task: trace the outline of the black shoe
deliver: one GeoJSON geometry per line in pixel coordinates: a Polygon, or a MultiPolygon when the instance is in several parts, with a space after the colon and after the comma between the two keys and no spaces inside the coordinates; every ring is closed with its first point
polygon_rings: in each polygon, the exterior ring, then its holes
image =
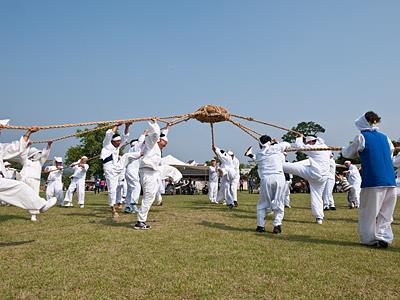
{"type": "Polygon", "coordinates": [[[235,207],[234,204],[231,204],[227,205],[228,208],[231,209],[235,207]]]}
{"type": "Polygon", "coordinates": [[[236,201],[234,201],[233,204],[235,207],[238,207],[238,202],[236,201]]]}
{"type": "Polygon", "coordinates": [[[259,233],[266,232],[265,229],[265,227],[257,226],[256,231],[257,232],[261,232],[259,233]]]}
{"type": "Polygon", "coordinates": [[[146,224],[145,222],[140,222],[138,220],[134,226],[134,229],[141,230],[146,230],[151,228],[151,226],[146,224]]]}
{"type": "Polygon", "coordinates": [[[331,210],[335,211],[336,209],[336,207],[334,206],[330,207],[329,210],[331,210]]]}
{"type": "Polygon", "coordinates": [[[331,208],[328,207],[324,207],[324,211],[327,211],[331,208]]]}
{"type": "Polygon", "coordinates": [[[277,234],[282,232],[281,227],[280,225],[276,225],[278,226],[274,226],[273,231],[274,234],[277,234]]]}
{"type": "Polygon", "coordinates": [[[290,205],[286,205],[283,207],[287,208],[291,208],[291,206],[290,205]]]}
{"type": "Polygon", "coordinates": [[[378,240],[377,243],[378,244],[377,247],[380,248],[388,248],[388,244],[389,245],[387,242],[380,240],[378,240]]]}

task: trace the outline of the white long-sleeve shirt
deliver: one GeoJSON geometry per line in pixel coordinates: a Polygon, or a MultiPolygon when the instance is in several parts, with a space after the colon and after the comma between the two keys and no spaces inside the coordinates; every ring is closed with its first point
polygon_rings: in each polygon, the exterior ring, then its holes
{"type": "Polygon", "coordinates": [[[0,172],[5,173],[5,171],[4,160],[8,160],[17,157],[23,152],[25,151],[28,146],[28,141],[25,141],[23,137],[21,137],[19,141],[14,141],[10,143],[0,143],[0,172]]]}
{"type": "MultiPolygon", "coordinates": [[[[144,149],[144,144],[143,144],[145,140],[145,135],[142,134],[139,138],[138,141],[133,144],[128,151],[128,153],[134,153],[136,157],[137,155],[139,158],[141,153],[144,149]]],[[[134,159],[130,161],[126,168],[126,172],[130,174],[137,174],[139,170],[140,164],[140,159],[134,159]]]]}
{"type": "Polygon", "coordinates": [[[41,179],[41,174],[43,164],[44,165],[48,158],[50,153],[50,149],[44,148],[41,153],[34,156],[34,158],[28,158],[29,151],[28,147],[21,155],[21,162],[23,166],[22,170],[21,170],[20,174],[22,178],[33,178],[39,180],[41,179]]]}
{"type": "Polygon", "coordinates": [[[85,180],[87,171],[89,169],[89,165],[87,164],[83,164],[83,166],[80,165],[80,160],[78,160],[78,161],[72,164],[73,174],[69,177],[76,179],[81,179],[85,180]]]}
{"type": "Polygon", "coordinates": [[[362,181],[362,179],[358,169],[355,165],[350,165],[349,167],[348,182],[352,185],[356,186],[360,186],[362,181]]]}
{"type": "MultiPolygon", "coordinates": [[[[321,151],[301,151],[308,156],[310,164],[310,169],[312,173],[318,176],[329,176],[330,172],[330,165],[331,151],[325,150],[321,151]]],[[[316,148],[322,148],[329,147],[325,143],[322,138],[317,138],[315,145],[304,144],[302,137],[298,137],[295,142],[295,146],[299,148],[311,149],[316,148]]]]}
{"type": "Polygon", "coordinates": [[[49,166],[45,168],[45,171],[49,173],[47,180],[47,182],[51,182],[55,181],[56,182],[62,182],[62,179],[63,169],[58,169],[56,166],[52,165],[54,166],[49,166]]]}
{"type": "Polygon", "coordinates": [[[280,174],[284,175],[283,168],[283,164],[285,160],[283,152],[292,145],[286,142],[282,142],[272,145],[268,142],[257,152],[255,160],[258,165],[258,173],[261,178],[270,175],[276,174],[280,174]]]}
{"type": "Polygon", "coordinates": [[[101,159],[103,160],[107,158],[111,155],[112,155],[112,162],[113,164],[117,164],[119,159],[119,152],[120,148],[124,145],[129,136],[129,134],[130,133],[121,135],[121,142],[119,147],[115,147],[112,143],[112,138],[114,134],[115,133],[111,130],[113,129],[108,129],[105,135],[105,137],[103,141],[103,147],[101,151],[100,158],[101,159]]]}
{"type": "Polygon", "coordinates": [[[145,139],[145,144],[143,151],[144,153],[142,158],[140,161],[140,169],[148,168],[155,171],[159,171],[159,166],[161,162],[161,151],[158,145],[159,138],[161,133],[159,125],[155,122],[149,122],[148,134],[145,139]]]}
{"type": "Polygon", "coordinates": [[[216,182],[216,183],[218,182],[218,178],[217,167],[210,166],[209,169],[209,182],[216,182]]]}

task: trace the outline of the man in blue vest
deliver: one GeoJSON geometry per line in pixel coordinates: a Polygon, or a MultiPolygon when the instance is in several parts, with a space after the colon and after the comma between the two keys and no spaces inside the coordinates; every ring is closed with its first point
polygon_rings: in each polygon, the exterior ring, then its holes
{"type": "Polygon", "coordinates": [[[393,234],[391,226],[397,197],[396,192],[396,187],[395,174],[392,162],[392,156],[394,149],[392,142],[387,136],[378,131],[377,125],[381,119],[376,113],[369,111],[356,120],[355,124],[357,128],[361,133],[355,137],[352,143],[341,151],[345,158],[354,158],[358,155],[360,157],[362,173],[362,178],[360,200],[359,227],[360,240],[362,244],[386,249],[393,240],[393,234]]]}

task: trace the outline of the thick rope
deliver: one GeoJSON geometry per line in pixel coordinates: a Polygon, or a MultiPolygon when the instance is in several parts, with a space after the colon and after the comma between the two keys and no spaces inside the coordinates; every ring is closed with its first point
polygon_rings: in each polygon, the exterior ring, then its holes
{"type": "MultiPolygon", "coordinates": [[[[155,117],[135,118],[122,120],[104,121],[99,121],[80,123],[71,124],[55,125],[51,125],[33,126],[36,127],[40,130],[55,129],[67,128],[72,127],[78,127],[98,125],[109,124],[119,124],[140,122],[145,121],[149,121],[153,119],[156,119],[163,123],[167,123],[169,122],[164,120],[167,119],[175,119],[176,117],[180,117],[183,115],[179,115],[177,116],[163,117],[159,118],[155,117]]],[[[0,125],[0,129],[8,129],[29,130],[32,126],[28,126],[8,125],[0,125]]]]}
{"type": "Polygon", "coordinates": [[[227,120],[230,122],[241,129],[243,131],[252,137],[256,140],[258,141],[259,137],[257,136],[253,133],[247,130],[247,128],[239,123],[231,119],[227,120]]]}
{"type": "Polygon", "coordinates": [[[210,123],[211,131],[212,146],[215,146],[214,132],[214,128],[213,123],[210,123]]]}
{"type": "Polygon", "coordinates": [[[301,151],[305,152],[312,151],[342,151],[342,147],[322,147],[320,148],[289,148],[286,150],[284,151],[290,152],[294,152],[301,151]]]}
{"type": "Polygon", "coordinates": [[[301,134],[301,133],[294,130],[290,129],[284,127],[269,123],[262,121],[260,121],[250,117],[243,117],[238,115],[232,114],[231,115],[231,116],[245,120],[258,123],[261,124],[269,126],[283,130],[290,132],[296,133],[297,134],[301,134]]]}

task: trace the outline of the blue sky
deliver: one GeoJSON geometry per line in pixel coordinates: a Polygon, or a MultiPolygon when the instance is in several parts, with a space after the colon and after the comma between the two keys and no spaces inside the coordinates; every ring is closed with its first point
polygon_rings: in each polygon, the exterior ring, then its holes
{"type": "MultiPolygon", "coordinates": [[[[225,107],[231,112],[290,127],[302,121],[314,121],[326,128],[325,138],[328,144],[338,146],[346,145],[357,132],[353,121],[366,110],[376,110],[383,118],[381,129],[393,139],[399,138],[400,52],[400,1],[394,1],[114,1],[36,1],[0,0],[0,97],[2,105],[2,118],[11,118],[14,125],[41,125],[190,113],[205,104],[217,104],[225,107]]],[[[210,157],[210,127],[193,120],[171,128],[170,141],[166,151],[184,160],[204,161],[210,157]]],[[[239,130],[228,124],[216,124],[216,140],[218,145],[241,154],[253,141],[239,130]]],[[[78,142],[75,138],[54,145],[54,155],[62,155],[69,146],[78,142]]],[[[35,138],[57,137],[72,131],[55,131],[40,132],[35,138]]],[[[285,132],[265,127],[254,126],[257,130],[279,137],[285,132]]],[[[2,132],[1,142],[17,137],[18,131],[2,132]]],[[[132,126],[131,135],[137,136],[144,128],[144,123],[132,126]]]]}

